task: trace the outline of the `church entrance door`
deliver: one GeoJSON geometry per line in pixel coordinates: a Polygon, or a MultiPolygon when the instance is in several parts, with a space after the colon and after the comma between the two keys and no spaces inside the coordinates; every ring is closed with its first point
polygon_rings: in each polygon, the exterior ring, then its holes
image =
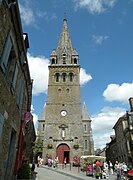
{"type": "Polygon", "coordinates": [[[64,159],[66,158],[67,163],[69,163],[70,155],[70,149],[68,145],[64,144],[61,144],[57,147],[56,152],[56,156],[58,157],[59,161],[59,163],[64,163],[64,159]]]}

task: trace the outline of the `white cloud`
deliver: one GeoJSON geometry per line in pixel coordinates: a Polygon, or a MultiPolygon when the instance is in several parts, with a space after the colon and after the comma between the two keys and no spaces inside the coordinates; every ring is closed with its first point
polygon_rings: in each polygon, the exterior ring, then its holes
{"type": "Polygon", "coordinates": [[[81,68],[80,71],[80,85],[84,85],[89,82],[92,78],[91,75],[86,73],[85,69],[81,68]]]}
{"type": "MultiPolygon", "coordinates": [[[[39,95],[41,93],[45,93],[45,94],[47,93],[48,83],[49,69],[48,71],[49,60],[43,56],[38,56],[38,57],[33,56],[28,53],[28,58],[29,66],[31,77],[33,80],[33,95],[39,95]]],[[[86,73],[85,69],[81,68],[80,71],[80,83],[81,85],[85,85],[89,81],[92,79],[91,75],[86,73]]]]}
{"type": "Polygon", "coordinates": [[[36,7],[36,8],[37,9],[33,8],[32,2],[24,0],[22,1],[23,0],[19,0],[22,2],[20,3],[19,1],[19,6],[21,18],[25,26],[26,25],[36,25],[34,26],[38,27],[36,26],[39,21],[38,22],[38,18],[42,18],[48,21],[51,20],[57,19],[57,16],[55,12],[51,13],[53,14],[48,14],[48,12],[44,11],[42,11],[36,7]]]}
{"type": "Polygon", "coordinates": [[[100,36],[93,35],[92,37],[96,44],[102,44],[103,42],[104,41],[108,39],[109,37],[110,36],[106,36],[98,35],[100,36]]]}
{"type": "Polygon", "coordinates": [[[105,107],[97,114],[92,116],[92,126],[93,134],[95,149],[100,148],[102,148],[106,146],[106,143],[110,142],[110,135],[115,134],[113,129],[112,129],[115,124],[119,118],[125,114],[126,110],[118,107],[112,108],[114,107],[105,107]]]}
{"type": "Polygon", "coordinates": [[[34,127],[35,125],[35,131],[37,129],[38,121],[38,115],[34,113],[32,113],[33,117],[34,127]]]}
{"type": "Polygon", "coordinates": [[[112,7],[113,7],[117,0],[73,0],[73,1],[75,5],[75,9],[82,8],[86,8],[91,14],[98,13],[99,13],[99,14],[104,12],[107,8],[112,7]]]}
{"type": "Polygon", "coordinates": [[[49,75],[48,68],[49,60],[43,56],[39,56],[37,57],[33,56],[28,53],[28,58],[29,66],[31,77],[33,80],[33,95],[39,95],[41,93],[47,93],[48,81],[48,73],[49,75]]]}
{"type": "Polygon", "coordinates": [[[35,132],[36,131],[38,123],[38,115],[34,113],[34,108],[32,104],[31,106],[31,113],[33,116],[33,120],[35,128],[35,132]]]}
{"type": "Polygon", "coordinates": [[[34,14],[32,10],[29,6],[28,3],[25,3],[25,5],[19,3],[19,6],[21,18],[24,24],[27,25],[33,24],[35,22],[35,18],[34,14]]]}
{"type": "Polygon", "coordinates": [[[107,101],[111,101],[109,102],[115,101],[122,102],[120,103],[126,104],[128,103],[128,99],[131,97],[133,97],[133,82],[131,83],[124,83],[120,85],[118,84],[109,84],[103,93],[103,95],[107,101]]]}

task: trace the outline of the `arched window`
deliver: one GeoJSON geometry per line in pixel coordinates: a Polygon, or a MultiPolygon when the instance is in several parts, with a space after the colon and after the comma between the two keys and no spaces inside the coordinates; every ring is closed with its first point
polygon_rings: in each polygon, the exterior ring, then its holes
{"type": "Polygon", "coordinates": [[[59,79],[60,75],[61,74],[57,73],[55,75],[55,81],[58,82],[59,82],[59,79]]]}
{"type": "Polygon", "coordinates": [[[61,93],[61,88],[60,89],[59,87],[58,92],[61,93]]]}
{"type": "Polygon", "coordinates": [[[68,87],[66,90],[66,91],[68,94],[70,90],[69,89],[68,87]]]}
{"type": "Polygon", "coordinates": [[[73,73],[69,73],[70,82],[72,82],[74,77],[74,74],[73,73]]]}
{"type": "Polygon", "coordinates": [[[84,131],[87,131],[87,126],[88,125],[84,124],[84,131]]]}
{"type": "Polygon", "coordinates": [[[66,73],[62,73],[62,76],[63,82],[66,82],[66,75],[67,77],[66,73]]]}
{"type": "Polygon", "coordinates": [[[44,123],[43,126],[43,130],[44,132],[45,125],[44,123]]]}
{"type": "Polygon", "coordinates": [[[84,149],[87,150],[88,148],[88,141],[86,139],[84,142],[84,149]]]}
{"type": "Polygon", "coordinates": [[[53,58],[52,57],[51,64],[55,64],[55,59],[53,58]]]}
{"type": "Polygon", "coordinates": [[[66,64],[66,54],[63,54],[63,64],[66,64]]]}
{"type": "Polygon", "coordinates": [[[78,59],[74,58],[74,64],[77,64],[77,60],[78,59]]]}

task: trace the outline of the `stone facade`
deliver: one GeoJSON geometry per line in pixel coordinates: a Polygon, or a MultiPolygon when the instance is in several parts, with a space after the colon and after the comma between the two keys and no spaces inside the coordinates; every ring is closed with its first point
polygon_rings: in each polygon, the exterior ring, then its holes
{"type": "Polygon", "coordinates": [[[115,131],[115,137],[111,139],[111,142],[106,144],[106,154],[107,160],[111,160],[114,164],[116,160],[120,162],[125,162],[127,165],[132,167],[133,161],[133,107],[133,98],[129,98],[130,108],[130,110],[125,113],[122,117],[120,117],[116,123],[113,128],[115,131]]]}
{"type": "Polygon", "coordinates": [[[57,49],[52,51],[50,58],[49,73],[48,94],[46,102],[40,118],[38,122],[38,131],[40,139],[43,141],[43,150],[42,154],[45,161],[48,154],[54,159],[57,155],[61,164],[66,156],[68,162],[72,161],[74,156],[79,156],[87,154],[94,154],[94,146],[93,142],[91,125],[91,121],[87,113],[85,105],[82,112],[82,109],[80,91],[79,74],[80,72],[79,57],[76,49],[73,49],[68,31],[67,21],[64,17],[63,26],[58,45],[57,49]]]}
{"type": "MultiPolygon", "coordinates": [[[[27,48],[29,48],[28,39],[28,34],[23,34],[22,29],[18,4],[17,0],[11,1],[3,0],[0,4],[0,177],[3,179],[9,179],[7,178],[13,179],[13,174],[15,167],[18,168],[18,161],[21,165],[22,156],[23,155],[19,153],[23,151],[22,137],[24,134],[25,126],[22,127],[22,124],[26,125],[25,124],[23,116],[24,116],[24,112],[30,112],[31,101],[32,93],[32,81],[30,77],[29,69],[27,59],[27,48]]],[[[32,128],[33,133],[35,138],[34,128],[32,128]]]]}

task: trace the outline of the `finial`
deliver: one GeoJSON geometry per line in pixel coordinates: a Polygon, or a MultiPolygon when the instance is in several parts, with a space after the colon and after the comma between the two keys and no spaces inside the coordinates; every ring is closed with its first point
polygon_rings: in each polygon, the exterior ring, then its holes
{"type": "Polygon", "coordinates": [[[64,12],[64,19],[63,20],[67,21],[66,16],[66,12],[64,12]]]}

